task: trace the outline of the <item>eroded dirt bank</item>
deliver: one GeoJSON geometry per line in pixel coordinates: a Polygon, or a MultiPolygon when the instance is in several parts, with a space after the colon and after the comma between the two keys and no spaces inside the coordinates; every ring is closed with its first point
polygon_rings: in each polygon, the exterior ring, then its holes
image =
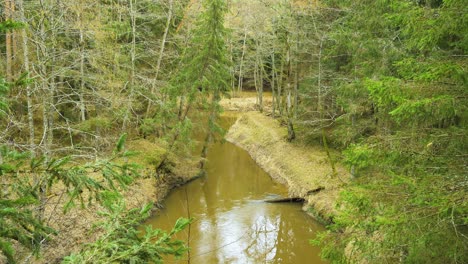
{"type": "Polygon", "coordinates": [[[325,151],[319,147],[306,147],[287,142],[286,140],[287,132],[286,127],[281,126],[279,121],[257,112],[247,112],[242,115],[230,129],[226,135],[226,139],[235,144],[248,151],[251,156],[272,178],[288,186],[290,195],[297,197],[303,197],[307,202],[304,209],[311,208],[315,215],[326,220],[330,220],[335,211],[334,204],[343,184],[338,178],[345,179],[349,179],[349,174],[343,167],[337,166],[337,176],[332,177],[332,172],[325,151]]]}

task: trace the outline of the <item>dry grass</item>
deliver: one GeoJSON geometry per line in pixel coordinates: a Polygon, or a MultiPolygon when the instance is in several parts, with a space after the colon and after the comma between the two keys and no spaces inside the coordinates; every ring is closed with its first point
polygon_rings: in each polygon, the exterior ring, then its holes
{"type": "MultiPolygon", "coordinates": [[[[310,206],[314,207],[315,212],[319,213],[323,217],[327,219],[334,214],[334,203],[343,184],[337,176],[332,176],[331,166],[329,164],[326,153],[322,148],[316,147],[312,148],[286,142],[287,133],[287,129],[276,120],[256,112],[247,112],[239,118],[229,131],[226,137],[227,140],[247,150],[255,161],[268,173],[276,180],[287,185],[291,196],[297,196],[307,198],[310,206]],[[321,191],[313,194],[308,193],[319,188],[325,188],[321,191]]],[[[341,179],[349,179],[349,173],[342,167],[337,165],[337,173],[341,179]]]]}
{"type": "MultiPolygon", "coordinates": [[[[258,109],[256,94],[256,92],[243,92],[237,95],[230,98],[224,98],[219,102],[225,111],[232,111],[241,112],[254,111],[258,109]]],[[[265,92],[263,96],[263,103],[265,112],[271,112],[272,102],[272,98],[271,93],[267,93],[265,92]]]]}

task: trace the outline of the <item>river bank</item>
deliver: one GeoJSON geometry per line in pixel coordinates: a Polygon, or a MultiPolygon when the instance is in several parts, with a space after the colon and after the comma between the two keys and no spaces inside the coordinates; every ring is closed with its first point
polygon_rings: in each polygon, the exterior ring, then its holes
{"type": "Polygon", "coordinates": [[[229,142],[218,141],[213,144],[208,152],[205,175],[200,178],[172,191],[164,200],[164,207],[144,223],[168,231],[180,217],[189,217],[195,219],[189,228],[177,234],[177,238],[187,243],[190,247],[190,253],[180,260],[176,260],[171,256],[164,257],[164,263],[199,263],[208,264],[231,263],[283,263],[287,264],[303,263],[326,264],[319,257],[320,247],[310,245],[308,241],[321,231],[325,230],[323,226],[303,212],[299,203],[268,203],[264,201],[273,198],[287,196],[288,191],[285,185],[276,182],[262,169],[256,163],[245,150],[229,142]]]}
{"type": "MultiPolygon", "coordinates": [[[[58,233],[43,245],[40,258],[29,257],[29,263],[60,263],[63,258],[73,252],[78,252],[85,243],[90,243],[95,241],[103,234],[102,230],[92,228],[95,224],[101,221],[105,221],[105,218],[99,214],[99,211],[105,211],[103,207],[95,203],[84,208],[78,206],[65,213],[63,211],[66,197],[61,186],[57,186],[48,196],[48,202],[45,208],[45,215],[49,219],[47,224],[58,232],[58,233]]],[[[170,175],[158,178],[154,176],[154,165],[152,164],[164,150],[161,146],[148,140],[142,139],[127,142],[127,149],[138,153],[125,162],[134,162],[140,165],[141,169],[139,170],[140,176],[122,193],[127,209],[141,208],[145,204],[151,203],[156,205],[160,204],[170,191],[174,188],[192,180],[193,176],[197,175],[196,168],[197,161],[175,160],[177,164],[170,175]]],[[[158,210],[155,206],[154,211],[158,210]]]]}
{"type": "Polygon", "coordinates": [[[337,176],[332,176],[332,171],[325,150],[318,146],[313,148],[301,146],[300,144],[286,142],[287,129],[277,120],[257,112],[245,112],[230,129],[226,136],[227,140],[246,150],[257,163],[261,167],[275,180],[288,186],[290,197],[300,197],[305,199],[304,210],[309,212],[319,220],[331,221],[335,212],[335,202],[344,183],[350,177],[346,169],[337,165],[337,176]]]}

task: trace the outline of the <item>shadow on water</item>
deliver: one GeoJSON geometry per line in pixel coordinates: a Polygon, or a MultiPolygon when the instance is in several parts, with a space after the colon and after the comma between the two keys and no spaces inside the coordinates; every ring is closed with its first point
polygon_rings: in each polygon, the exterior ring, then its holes
{"type": "MultiPolygon", "coordinates": [[[[146,222],[162,230],[170,230],[176,220],[180,217],[187,217],[189,212],[194,219],[190,233],[191,263],[324,263],[318,256],[320,249],[310,245],[308,241],[315,237],[315,233],[325,229],[302,211],[300,204],[274,204],[262,202],[263,200],[280,195],[288,195],[285,187],[272,181],[270,177],[251,159],[247,152],[228,142],[215,144],[209,149],[206,177],[201,178],[171,192],[165,201],[165,208],[146,222]]],[[[188,233],[186,229],[178,235],[178,239],[187,241],[188,233]]],[[[186,263],[186,260],[176,260],[169,258],[164,263],[186,263]]]]}

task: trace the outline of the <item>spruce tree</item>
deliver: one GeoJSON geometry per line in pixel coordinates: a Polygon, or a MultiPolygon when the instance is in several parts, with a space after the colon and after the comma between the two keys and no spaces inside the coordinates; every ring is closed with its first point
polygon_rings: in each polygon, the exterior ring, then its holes
{"type": "MultiPolygon", "coordinates": [[[[228,32],[224,26],[224,16],[227,10],[225,1],[221,0],[205,0],[203,3],[204,10],[197,19],[195,28],[189,44],[181,61],[181,67],[172,82],[172,86],[169,92],[174,101],[178,101],[177,112],[178,124],[174,130],[170,149],[171,151],[178,140],[183,141],[182,137],[190,126],[189,113],[195,107],[203,108],[208,110],[208,122],[207,126],[208,130],[202,149],[201,156],[200,168],[203,169],[209,144],[211,143],[215,134],[222,131],[217,122],[221,108],[219,104],[221,97],[228,89],[230,75],[228,53],[225,40],[228,32]]],[[[162,168],[167,157],[164,157],[158,168],[162,168]]]]}

